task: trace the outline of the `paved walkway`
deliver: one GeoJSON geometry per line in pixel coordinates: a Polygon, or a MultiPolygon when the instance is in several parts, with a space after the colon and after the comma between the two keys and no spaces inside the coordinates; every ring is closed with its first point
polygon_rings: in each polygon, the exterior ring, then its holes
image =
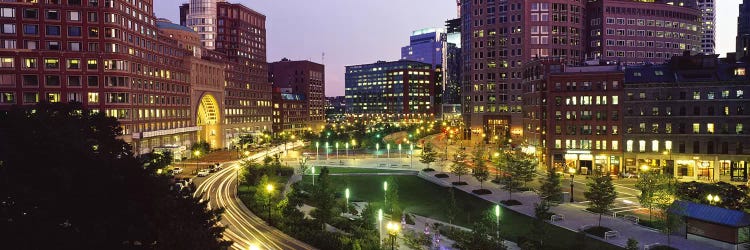
{"type": "MultiPolygon", "coordinates": [[[[666,245],[666,236],[652,229],[640,226],[624,220],[604,215],[600,224],[619,232],[621,236],[606,240],[594,237],[601,240],[625,248],[628,237],[638,240],[640,246],[648,245],[659,243],[666,245]]],[[[319,166],[335,166],[372,168],[403,169],[420,170],[427,165],[420,163],[416,156],[412,164],[409,158],[392,158],[382,158],[356,159],[354,160],[346,159],[310,161],[307,163],[319,166]]],[[[585,211],[585,203],[567,203],[551,208],[552,212],[565,216],[563,220],[554,222],[553,224],[575,232],[586,226],[597,225],[598,215],[585,211]]],[[[523,203],[523,205],[513,206],[506,208],[534,217],[534,203],[540,203],[539,197],[533,192],[512,193],[512,198],[523,203]]],[[[679,249],[700,249],[705,250],[722,249],[703,242],[688,240],[676,235],[671,237],[671,245],[679,249]]],[[[500,185],[489,182],[485,182],[483,187],[492,191],[491,195],[474,195],[496,204],[509,198],[507,191],[501,189],[500,185]]],[[[420,171],[419,176],[427,180],[442,186],[451,186],[451,182],[459,180],[452,173],[446,173],[450,177],[442,179],[433,176],[440,172],[440,168],[435,169],[439,171],[427,173],[420,171]]],[[[472,190],[479,188],[479,183],[469,175],[462,176],[461,180],[468,182],[467,186],[457,186],[456,188],[473,195],[472,190]]],[[[417,222],[417,225],[424,225],[424,222],[417,222]]]]}

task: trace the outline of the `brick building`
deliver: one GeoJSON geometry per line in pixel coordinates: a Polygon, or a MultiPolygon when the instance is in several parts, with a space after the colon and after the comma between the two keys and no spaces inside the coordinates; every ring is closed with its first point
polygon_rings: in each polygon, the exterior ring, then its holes
{"type": "MultiPolygon", "coordinates": [[[[297,131],[304,129],[319,129],[321,125],[325,125],[325,69],[324,65],[308,61],[291,61],[285,58],[278,62],[269,63],[269,81],[273,84],[274,88],[280,88],[285,95],[291,94],[302,97],[303,107],[304,111],[300,113],[303,125],[288,126],[288,124],[281,126],[274,126],[283,130],[274,129],[274,133],[289,130],[297,131]]],[[[284,107],[289,105],[279,105],[283,112],[284,107]]]]}
{"type": "Polygon", "coordinates": [[[622,126],[621,105],[623,74],[619,66],[614,65],[567,67],[559,60],[550,59],[530,62],[525,66],[523,88],[524,94],[523,143],[525,152],[535,154],[542,163],[558,171],[566,172],[570,169],[575,169],[578,173],[590,174],[594,171],[602,171],[613,174],[619,174],[622,155],[622,135],[620,130],[622,126]]]}
{"type": "Polygon", "coordinates": [[[293,134],[297,134],[312,128],[308,122],[309,118],[306,97],[300,94],[295,94],[290,88],[276,88],[275,86],[273,93],[273,129],[274,133],[290,132],[293,134]]]}
{"type": "Polygon", "coordinates": [[[726,181],[747,182],[750,157],[748,126],[750,115],[750,99],[743,93],[750,91],[750,80],[747,75],[747,63],[721,63],[714,54],[710,56],[682,56],[674,57],[669,65],[630,67],[625,70],[624,95],[622,102],[624,106],[623,118],[624,166],[628,171],[638,171],[645,168],[673,175],[684,180],[726,181]]]}

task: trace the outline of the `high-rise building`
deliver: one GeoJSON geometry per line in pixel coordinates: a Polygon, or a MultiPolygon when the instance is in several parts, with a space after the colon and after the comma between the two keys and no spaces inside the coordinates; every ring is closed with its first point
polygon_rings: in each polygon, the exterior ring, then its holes
{"type": "Polygon", "coordinates": [[[702,15],[702,26],[701,49],[702,54],[715,54],[715,30],[716,20],[715,16],[716,10],[714,0],[698,0],[697,3],[702,15]]]}
{"type": "Polygon", "coordinates": [[[243,134],[257,134],[265,131],[270,132],[272,128],[272,87],[268,80],[268,72],[266,58],[266,43],[265,16],[243,5],[220,1],[215,2],[215,17],[201,16],[207,12],[214,13],[206,2],[214,2],[209,0],[196,1],[197,9],[190,5],[180,7],[189,11],[180,11],[184,16],[180,20],[186,20],[187,25],[201,34],[201,29],[205,28],[206,32],[200,39],[209,48],[213,47],[215,53],[209,53],[202,58],[209,60],[220,60],[228,62],[226,75],[224,102],[221,106],[224,110],[224,118],[225,141],[230,143],[243,134]],[[216,26],[214,30],[208,31],[211,25],[216,26]],[[210,32],[215,32],[215,36],[208,36],[210,32]],[[194,22],[189,20],[196,15],[194,22]],[[200,18],[206,18],[205,22],[200,18]]]}
{"type": "Polygon", "coordinates": [[[189,2],[180,6],[180,15],[181,13],[180,22],[181,26],[190,27],[199,34],[202,46],[208,49],[215,49],[215,44],[217,33],[217,2],[222,2],[225,0],[190,0],[189,2]]]}
{"type": "MultiPolygon", "coordinates": [[[[324,65],[305,60],[303,61],[292,61],[285,58],[280,61],[269,64],[269,80],[275,88],[283,89],[282,97],[288,97],[289,94],[302,97],[303,106],[302,121],[306,126],[289,126],[283,127],[283,130],[292,132],[304,129],[313,129],[318,130],[320,126],[325,124],[325,69],[324,65]]],[[[283,131],[274,130],[275,133],[283,131]]],[[[279,108],[283,111],[283,105],[279,108]]]]}
{"type": "Polygon", "coordinates": [[[416,122],[435,119],[438,107],[434,104],[436,73],[431,64],[405,60],[388,62],[382,61],[370,64],[347,66],[345,74],[346,114],[348,119],[361,119],[373,121],[393,121],[416,122]]]}
{"type": "Polygon", "coordinates": [[[286,133],[293,134],[298,134],[302,131],[310,129],[310,125],[307,121],[309,118],[306,96],[294,93],[291,88],[282,88],[274,87],[273,92],[273,131],[278,136],[286,133]]]}
{"type": "Polygon", "coordinates": [[[401,48],[401,59],[421,62],[431,64],[435,68],[443,64],[443,53],[444,47],[441,38],[446,33],[445,29],[439,28],[426,28],[414,31],[410,37],[410,45],[401,48]]]}
{"type": "Polygon", "coordinates": [[[7,110],[13,105],[30,106],[42,101],[57,102],[80,102],[87,108],[118,119],[123,129],[123,139],[133,144],[136,153],[148,152],[151,148],[167,145],[188,145],[196,140],[196,131],[201,130],[196,123],[195,107],[191,106],[191,85],[189,69],[185,65],[185,56],[192,56],[192,51],[180,46],[175,39],[159,32],[154,14],[152,0],[133,1],[117,0],[104,1],[92,0],[88,1],[44,1],[0,2],[0,21],[2,25],[0,55],[0,109],[7,110]]]}
{"type": "Polygon", "coordinates": [[[645,2],[618,0],[602,0],[600,1],[590,1],[587,5],[587,19],[589,38],[584,42],[588,48],[588,58],[596,59],[614,63],[635,64],[654,63],[664,63],[674,56],[682,55],[685,50],[695,54],[702,52],[701,48],[703,32],[702,12],[697,6],[695,0],[689,1],[660,0],[653,2],[645,2]]]}
{"type": "MultiPolygon", "coordinates": [[[[471,138],[481,138],[482,134],[494,134],[503,139],[509,131],[513,137],[520,137],[522,130],[522,78],[523,64],[534,58],[558,57],[570,64],[582,62],[585,54],[585,1],[543,0],[532,2],[520,0],[506,1],[461,1],[462,37],[462,105],[465,123],[472,133],[464,133],[471,138]],[[510,124],[510,130],[504,130],[496,124],[510,124]]],[[[489,142],[495,142],[494,136],[486,136],[489,142]]]]}
{"type": "Polygon", "coordinates": [[[737,29],[736,44],[736,55],[737,61],[741,59],[746,58],[750,55],[750,0],[743,0],[743,3],[739,7],[738,25],[737,29]]]}
{"type": "Polygon", "coordinates": [[[446,32],[445,39],[446,48],[444,49],[443,64],[443,68],[445,75],[444,80],[445,82],[443,90],[443,104],[454,105],[459,105],[461,101],[460,85],[461,81],[461,24],[461,19],[454,19],[446,21],[446,32]]]}
{"type": "Polygon", "coordinates": [[[623,114],[624,169],[633,172],[643,169],[650,169],[672,175],[685,180],[720,181],[746,183],[748,175],[748,166],[750,162],[750,136],[748,132],[748,124],[750,120],[750,101],[744,93],[750,91],[746,63],[722,63],[717,59],[718,55],[706,55],[702,56],[683,56],[673,57],[670,64],[628,67],[625,71],[623,114]]]}

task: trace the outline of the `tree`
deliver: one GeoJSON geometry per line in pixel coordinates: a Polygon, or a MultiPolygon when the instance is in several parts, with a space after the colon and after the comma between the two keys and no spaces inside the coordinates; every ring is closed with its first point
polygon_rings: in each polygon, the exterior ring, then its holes
{"type": "Polygon", "coordinates": [[[427,164],[427,168],[430,168],[431,163],[436,161],[437,152],[433,149],[431,144],[427,142],[422,150],[422,152],[419,161],[424,164],[427,164]]]}
{"type": "Polygon", "coordinates": [[[151,151],[153,152],[138,157],[138,159],[141,163],[144,168],[151,172],[155,172],[158,170],[162,170],[172,164],[173,160],[173,155],[171,151],[167,151],[159,152],[151,151]]]}
{"type": "Polygon", "coordinates": [[[640,175],[635,187],[641,191],[641,193],[638,198],[641,205],[649,209],[649,220],[652,220],[653,208],[663,202],[668,202],[671,204],[669,197],[674,195],[674,185],[671,185],[671,177],[655,173],[646,173],[640,175]]]}
{"type": "Polygon", "coordinates": [[[657,226],[660,231],[667,236],[667,245],[671,247],[671,235],[675,232],[679,230],[683,227],[685,223],[683,219],[682,214],[684,214],[685,207],[679,202],[675,202],[665,206],[662,204],[658,204],[663,211],[659,217],[659,221],[657,222],[657,226]]]}
{"type": "Polygon", "coordinates": [[[562,194],[561,184],[561,180],[560,175],[555,172],[553,168],[548,168],[547,173],[544,178],[539,180],[541,184],[539,191],[539,196],[543,202],[550,206],[555,206],[560,202],[562,194]]]}
{"type": "Polygon", "coordinates": [[[228,247],[230,243],[222,240],[223,227],[218,226],[221,210],[206,210],[207,201],[199,202],[200,198],[184,197],[169,190],[170,179],[145,168],[134,156],[129,145],[116,137],[122,136],[122,129],[116,119],[84,109],[80,103],[62,104],[39,103],[32,110],[17,107],[6,113],[0,115],[0,159],[3,163],[0,169],[0,204],[4,204],[0,210],[0,230],[3,234],[3,247],[10,249],[113,249],[130,248],[137,244],[154,249],[220,249],[228,247]],[[41,241],[39,235],[45,235],[41,241]]]}
{"type": "Polygon", "coordinates": [[[334,215],[335,200],[334,193],[332,190],[331,183],[329,176],[329,170],[327,167],[323,167],[318,177],[318,184],[314,188],[313,195],[313,199],[315,202],[316,209],[312,212],[312,216],[321,224],[323,229],[325,229],[325,224],[330,222],[334,215]]]}
{"type": "Polygon", "coordinates": [[[456,239],[456,243],[455,247],[459,249],[493,249],[500,250],[507,249],[502,239],[496,237],[496,235],[493,224],[495,222],[488,216],[486,216],[481,219],[472,225],[472,230],[468,238],[456,239]]]}
{"type": "Polygon", "coordinates": [[[461,182],[461,176],[468,174],[470,169],[469,168],[465,162],[466,155],[464,152],[460,151],[454,155],[454,158],[453,163],[451,167],[451,172],[456,175],[458,176],[458,182],[461,182]]]}
{"type": "Polygon", "coordinates": [[[587,183],[588,190],[584,192],[584,196],[591,201],[588,205],[590,207],[587,209],[593,212],[599,214],[598,226],[601,226],[601,218],[602,214],[608,212],[615,200],[617,196],[611,177],[608,175],[601,175],[600,173],[596,173],[596,175],[591,182],[587,183]]]}
{"type": "Polygon", "coordinates": [[[454,192],[454,188],[450,187],[448,188],[449,192],[449,201],[447,213],[447,217],[450,223],[452,224],[458,212],[458,209],[456,201],[454,192]]]}
{"type": "Polygon", "coordinates": [[[633,238],[628,238],[626,245],[626,250],[638,250],[639,248],[638,244],[639,245],[638,241],[633,238]]]}
{"type": "Polygon", "coordinates": [[[204,156],[208,154],[210,151],[210,145],[208,142],[204,141],[199,141],[201,142],[196,142],[191,145],[191,154],[193,154],[196,152],[200,152],[200,156],[204,156]]]}
{"type": "Polygon", "coordinates": [[[543,249],[545,240],[549,237],[549,228],[546,222],[550,217],[552,213],[550,213],[550,203],[543,202],[541,203],[534,203],[534,209],[535,217],[532,223],[532,227],[529,233],[529,238],[535,240],[536,242],[535,248],[543,249]]]}
{"type": "Polygon", "coordinates": [[[508,154],[506,157],[506,164],[504,167],[504,172],[500,179],[503,185],[503,189],[509,191],[509,197],[512,197],[512,193],[519,190],[523,187],[524,183],[533,179],[534,167],[533,163],[530,159],[526,158],[522,158],[516,154],[508,154]]]}
{"type": "Polygon", "coordinates": [[[254,142],[254,139],[252,135],[244,134],[246,135],[242,135],[239,137],[239,141],[238,143],[242,149],[246,149],[248,146],[254,142]]]}
{"type": "Polygon", "coordinates": [[[489,178],[489,171],[487,167],[486,163],[483,158],[484,152],[483,150],[479,149],[474,152],[473,163],[474,161],[474,168],[472,174],[475,178],[476,180],[480,182],[480,189],[483,189],[483,182],[487,181],[489,178]]]}
{"type": "Polygon", "coordinates": [[[386,194],[386,198],[387,202],[384,210],[390,212],[393,218],[401,218],[401,211],[399,205],[398,184],[393,177],[389,177],[387,181],[388,183],[388,188],[386,194]]]}

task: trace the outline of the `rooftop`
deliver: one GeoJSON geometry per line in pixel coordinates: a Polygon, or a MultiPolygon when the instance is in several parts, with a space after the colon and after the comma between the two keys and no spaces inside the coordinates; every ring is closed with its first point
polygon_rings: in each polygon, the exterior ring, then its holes
{"type": "Polygon", "coordinates": [[[686,201],[675,201],[670,209],[670,212],[689,218],[691,218],[722,225],[734,227],[743,227],[750,226],[750,214],[740,211],[702,204],[686,201]]]}

